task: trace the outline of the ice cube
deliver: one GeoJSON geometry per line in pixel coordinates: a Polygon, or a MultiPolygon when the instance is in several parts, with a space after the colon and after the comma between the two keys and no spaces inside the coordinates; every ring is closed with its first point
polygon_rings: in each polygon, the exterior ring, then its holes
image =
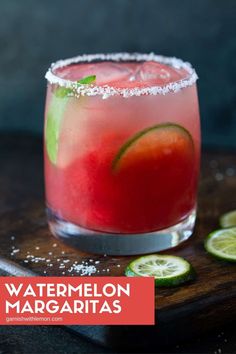
{"type": "Polygon", "coordinates": [[[180,70],[178,70],[169,66],[159,63],[153,61],[150,61],[140,64],[135,73],[135,80],[144,82],[148,84],[163,85],[169,83],[167,82],[175,81],[179,80],[181,78],[181,74],[180,70]]]}
{"type": "Polygon", "coordinates": [[[58,74],[61,78],[74,81],[77,81],[87,76],[94,75],[96,74],[96,66],[93,64],[74,64],[65,67],[59,68],[56,70],[57,76],[58,74]]]}
{"type": "Polygon", "coordinates": [[[104,62],[102,63],[96,64],[96,82],[98,85],[113,84],[111,83],[117,84],[120,82],[128,81],[129,77],[132,73],[132,70],[126,65],[117,63],[109,62],[104,62]]]}
{"type": "Polygon", "coordinates": [[[73,81],[77,81],[84,77],[92,75],[96,75],[96,85],[103,85],[107,84],[112,85],[119,86],[119,83],[123,83],[129,81],[129,76],[134,72],[128,63],[123,64],[108,61],[108,62],[95,63],[89,64],[88,63],[84,64],[76,64],[61,68],[57,69],[57,73],[61,78],[68,79],[73,81]]]}
{"type": "Polygon", "coordinates": [[[135,74],[135,80],[140,81],[146,82],[150,82],[158,84],[169,82],[171,75],[169,68],[165,65],[155,62],[150,61],[150,62],[141,63],[135,74]]]}

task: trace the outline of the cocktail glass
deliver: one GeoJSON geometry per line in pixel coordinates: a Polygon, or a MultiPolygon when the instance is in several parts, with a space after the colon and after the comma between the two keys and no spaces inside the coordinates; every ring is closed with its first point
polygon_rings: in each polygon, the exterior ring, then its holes
{"type": "Polygon", "coordinates": [[[95,253],[120,255],[148,253],[173,247],[192,236],[196,215],[196,197],[199,171],[200,149],[200,131],[199,112],[196,85],[197,75],[191,65],[179,59],[160,56],[153,54],[135,54],[121,53],[117,54],[84,55],[52,64],[46,75],[48,82],[45,116],[45,180],[48,217],[50,229],[55,236],[85,251],[95,253]]]}

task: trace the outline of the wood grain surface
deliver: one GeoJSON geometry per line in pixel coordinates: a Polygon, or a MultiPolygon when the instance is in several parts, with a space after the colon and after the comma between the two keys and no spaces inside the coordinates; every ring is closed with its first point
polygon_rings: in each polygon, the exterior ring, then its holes
{"type": "MultiPolygon", "coordinates": [[[[179,340],[189,335],[208,331],[217,326],[233,321],[236,315],[236,265],[218,261],[207,255],[203,247],[203,239],[210,232],[219,227],[218,222],[220,215],[229,210],[236,209],[236,153],[204,152],[202,159],[202,171],[199,189],[198,208],[198,216],[194,236],[180,247],[164,252],[171,254],[182,256],[192,263],[197,273],[196,280],[186,285],[170,289],[156,289],[157,326],[152,328],[132,327],[132,331],[125,328],[103,328],[103,332],[101,342],[120,344],[121,340],[126,342],[135,341],[139,338],[139,345],[144,345],[148,338],[159,336],[164,343],[170,341],[170,336],[179,340]]],[[[0,161],[1,170],[0,177],[0,238],[1,244],[0,255],[9,259],[41,275],[68,275],[68,269],[76,260],[79,264],[83,261],[93,265],[96,260],[101,262],[96,266],[99,272],[94,275],[110,275],[117,276],[122,275],[126,266],[134,257],[112,257],[87,254],[71,248],[55,239],[48,230],[44,208],[43,167],[41,144],[30,137],[24,137],[20,144],[18,135],[11,138],[2,136],[1,140],[0,161]],[[33,262],[26,256],[31,255],[50,260],[33,262]],[[64,269],[59,266],[64,260],[69,260],[64,269]]]]}

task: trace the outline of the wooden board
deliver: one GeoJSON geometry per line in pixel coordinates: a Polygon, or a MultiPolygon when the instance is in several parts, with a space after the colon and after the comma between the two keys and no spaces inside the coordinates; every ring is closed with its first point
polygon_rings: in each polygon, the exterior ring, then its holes
{"type": "MultiPolygon", "coordinates": [[[[209,152],[203,154],[202,163],[202,172],[199,195],[198,217],[194,236],[180,248],[166,252],[184,257],[192,263],[197,272],[197,280],[187,285],[171,289],[156,289],[156,303],[157,325],[153,327],[108,327],[73,327],[73,329],[105,345],[118,346],[125,343],[126,350],[135,343],[139,348],[146,345],[159,337],[163,343],[176,339],[179,341],[187,336],[206,332],[215,327],[233,320],[236,315],[236,265],[223,263],[215,260],[206,254],[203,247],[203,239],[211,231],[217,228],[219,216],[224,212],[236,208],[236,154],[230,153],[209,152]]],[[[94,275],[122,275],[126,266],[134,257],[112,257],[87,254],[71,248],[61,243],[51,236],[47,226],[44,208],[43,185],[43,166],[41,146],[40,141],[26,136],[23,140],[16,137],[9,140],[3,136],[1,140],[0,161],[1,170],[0,181],[0,238],[1,246],[0,255],[38,274],[47,275],[67,275],[67,269],[73,261],[93,263],[96,259],[100,261],[96,268],[101,272],[94,275]],[[41,261],[37,263],[27,262],[29,253],[39,257],[50,259],[51,267],[41,261]],[[59,264],[65,259],[69,259],[65,269],[59,268],[59,264]],[[11,256],[14,247],[20,250],[11,256]]]]}

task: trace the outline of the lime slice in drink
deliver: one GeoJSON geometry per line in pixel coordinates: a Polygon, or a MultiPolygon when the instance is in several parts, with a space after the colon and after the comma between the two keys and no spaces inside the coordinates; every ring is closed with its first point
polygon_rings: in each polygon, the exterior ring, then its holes
{"type": "Polygon", "coordinates": [[[152,255],[144,256],[137,259],[131,262],[128,266],[125,271],[125,276],[151,276],[155,278],[155,286],[176,286],[190,280],[194,278],[194,272],[193,268],[189,262],[184,259],[180,257],[167,255],[162,255],[154,254],[152,255]]]}
{"type": "Polygon", "coordinates": [[[50,160],[55,165],[57,161],[58,149],[59,135],[61,122],[69,97],[65,96],[59,96],[59,92],[55,91],[55,92],[52,96],[49,108],[48,109],[46,120],[45,134],[45,138],[47,153],[50,160]]]}
{"type": "Polygon", "coordinates": [[[209,234],[206,239],[204,244],[207,251],[209,253],[219,259],[232,262],[236,262],[236,227],[232,227],[234,228],[223,229],[217,230],[209,234]]]}
{"type": "Polygon", "coordinates": [[[236,226],[236,210],[232,210],[234,211],[231,211],[222,215],[220,218],[220,225],[222,228],[226,228],[236,226]]]}
{"type": "MultiPolygon", "coordinates": [[[[47,153],[51,162],[56,165],[57,161],[59,140],[59,136],[61,123],[64,113],[66,107],[68,102],[71,98],[70,94],[74,91],[70,88],[62,87],[58,87],[52,94],[51,101],[48,110],[46,119],[45,136],[46,145],[47,153]]],[[[87,85],[93,83],[96,79],[96,75],[91,75],[81,79],[77,81],[77,85],[82,85],[80,84],[87,85]]]]}
{"type": "Polygon", "coordinates": [[[119,171],[127,166],[131,166],[133,161],[144,161],[146,158],[154,160],[162,159],[163,156],[171,155],[174,151],[178,150],[183,152],[183,158],[192,159],[194,150],[194,143],[191,134],[183,127],[174,123],[163,123],[145,129],[137,133],[123,144],[114,159],[112,165],[114,171],[119,171]]]}

